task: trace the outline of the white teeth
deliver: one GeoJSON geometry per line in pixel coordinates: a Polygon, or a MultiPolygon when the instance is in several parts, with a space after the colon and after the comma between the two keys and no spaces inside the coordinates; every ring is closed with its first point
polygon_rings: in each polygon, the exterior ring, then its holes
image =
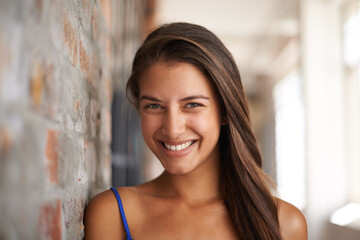
{"type": "Polygon", "coordinates": [[[193,142],[194,141],[189,141],[187,142],[182,144],[176,145],[171,145],[166,143],[164,144],[166,148],[167,149],[173,151],[178,151],[188,148],[193,142]]]}

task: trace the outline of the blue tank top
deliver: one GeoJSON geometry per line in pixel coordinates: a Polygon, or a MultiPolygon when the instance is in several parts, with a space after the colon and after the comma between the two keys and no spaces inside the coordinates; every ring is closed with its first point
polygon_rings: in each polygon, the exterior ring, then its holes
{"type": "Polygon", "coordinates": [[[111,187],[111,189],[114,193],[116,197],[118,204],[122,220],[126,233],[126,240],[134,240],[131,237],[130,232],[126,218],[122,203],[120,196],[116,188],[111,187]]]}

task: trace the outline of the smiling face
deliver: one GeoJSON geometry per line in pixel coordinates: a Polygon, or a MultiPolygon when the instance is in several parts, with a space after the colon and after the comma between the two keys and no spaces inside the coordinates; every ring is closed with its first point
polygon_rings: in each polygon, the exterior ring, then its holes
{"type": "Polygon", "coordinates": [[[139,106],[141,119],[142,131],[145,142],[160,161],[166,171],[172,174],[186,174],[192,172],[193,170],[208,166],[217,166],[219,159],[219,148],[217,143],[219,138],[221,123],[221,111],[218,97],[213,87],[208,79],[198,68],[191,64],[185,63],[167,64],[169,63],[159,62],[147,70],[140,80],[139,85],[140,96],[139,99],[139,106]]]}

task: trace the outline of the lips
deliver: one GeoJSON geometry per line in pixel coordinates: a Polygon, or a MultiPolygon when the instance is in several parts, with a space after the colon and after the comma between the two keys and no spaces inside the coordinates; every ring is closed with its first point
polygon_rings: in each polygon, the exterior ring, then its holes
{"type": "Polygon", "coordinates": [[[178,143],[171,143],[160,141],[159,141],[161,144],[166,150],[174,152],[181,151],[188,149],[189,147],[195,143],[195,140],[189,140],[189,141],[178,143]]]}
{"type": "Polygon", "coordinates": [[[175,145],[166,143],[163,142],[163,145],[167,150],[172,151],[180,151],[186,149],[194,143],[194,141],[189,141],[179,144],[175,145]]]}
{"type": "Polygon", "coordinates": [[[198,140],[194,140],[176,141],[166,141],[158,140],[158,146],[161,146],[160,150],[162,154],[165,158],[176,159],[182,158],[187,156],[190,152],[191,153],[198,140]]]}

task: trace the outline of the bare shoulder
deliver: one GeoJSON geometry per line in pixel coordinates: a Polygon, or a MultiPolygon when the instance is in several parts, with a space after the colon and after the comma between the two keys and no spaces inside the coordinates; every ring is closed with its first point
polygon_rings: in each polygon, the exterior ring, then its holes
{"type": "Polygon", "coordinates": [[[297,208],[293,205],[287,202],[280,199],[276,198],[276,201],[278,205],[279,211],[278,209],[279,218],[280,230],[283,240],[307,240],[307,225],[305,217],[303,213],[297,208]]]}
{"type": "MultiPolygon", "coordinates": [[[[111,190],[106,190],[96,196],[90,201],[85,210],[84,220],[85,232],[85,240],[100,239],[122,239],[126,236],[125,231],[122,225],[122,222],[116,198],[114,194],[111,190]]],[[[118,189],[124,203],[123,195],[126,199],[126,202],[132,202],[127,199],[131,197],[131,192],[130,188],[124,187],[118,189]]]]}

